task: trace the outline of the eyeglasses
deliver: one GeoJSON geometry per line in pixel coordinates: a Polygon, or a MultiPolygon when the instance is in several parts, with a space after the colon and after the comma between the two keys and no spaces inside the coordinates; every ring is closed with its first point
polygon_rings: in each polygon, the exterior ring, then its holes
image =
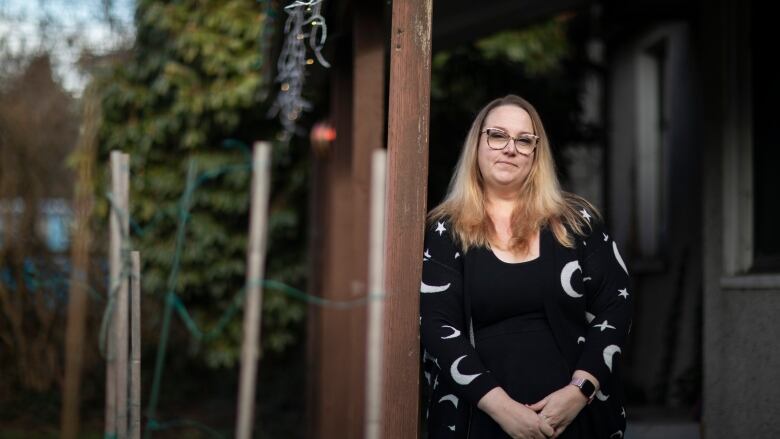
{"type": "Polygon", "coordinates": [[[527,133],[523,133],[516,138],[512,137],[504,131],[496,128],[488,128],[480,132],[487,134],[487,143],[490,148],[494,150],[502,150],[506,147],[510,140],[514,141],[515,150],[521,154],[528,155],[532,153],[537,145],[539,137],[533,134],[527,133]]]}

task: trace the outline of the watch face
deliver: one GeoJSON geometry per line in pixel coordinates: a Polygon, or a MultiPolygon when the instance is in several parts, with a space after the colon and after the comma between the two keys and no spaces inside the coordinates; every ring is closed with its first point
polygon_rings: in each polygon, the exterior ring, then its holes
{"type": "Polygon", "coordinates": [[[583,381],[580,387],[580,388],[584,394],[588,397],[590,397],[595,391],[595,387],[593,383],[586,379],[583,379],[583,381]]]}
{"type": "Polygon", "coordinates": [[[595,393],[595,385],[587,379],[583,378],[572,379],[571,385],[572,384],[579,388],[584,395],[589,398],[595,393]]]}

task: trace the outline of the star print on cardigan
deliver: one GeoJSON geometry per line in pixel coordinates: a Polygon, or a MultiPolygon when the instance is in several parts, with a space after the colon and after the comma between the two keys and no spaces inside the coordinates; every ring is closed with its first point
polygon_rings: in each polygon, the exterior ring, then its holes
{"type": "Polygon", "coordinates": [[[607,329],[616,329],[614,326],[610,325],[609,325],[607,320],[604,320],[603,322],[599,324],[593,325],[595,327],[600,328],[601,332],[602,332],[607,329]]]}

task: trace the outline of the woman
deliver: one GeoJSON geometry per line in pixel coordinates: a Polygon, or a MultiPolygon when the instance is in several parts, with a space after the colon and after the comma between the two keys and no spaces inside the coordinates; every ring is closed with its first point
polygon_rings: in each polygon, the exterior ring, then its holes
{"type": "Polygon", "coordinates": [[[430,213],[425,242],[421,295],[421,328],[424,374],[430,390],[427,411],[429,438],[622,438],[626,421],[618,366],[632,319],[628,272],[615,244],[604,229],[595,209],[586,200],[560,190],[547,137],[536,109],[520,97],[511,95],[492,101],[480,111],[470,128],[445,200],[430,213]]]}

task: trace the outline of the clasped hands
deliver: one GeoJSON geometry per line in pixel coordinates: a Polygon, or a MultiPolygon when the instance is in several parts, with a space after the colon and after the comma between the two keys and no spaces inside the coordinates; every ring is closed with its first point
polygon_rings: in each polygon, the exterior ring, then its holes
{"type": "Polygon", "coordinates": [[[487,413],[514,439],[536,439],[557,438],[568,426],[587,403],[587,399],[575,386],[567,385],[552,393],[540,401],[530,405],[522,404],[514,400],[500,387],[496,387],[489,392],[480,400],[478,407],[487,413]]]}
{"type": "Polygon", "coordinates": [[[567,385],[562,388],[552,393],[540,401],[526,406],[538,415],[542,422],[547,424],[551,429],[544,433],[546,437],[557,438],[568,426],[583,408],[587,405],[588,399],[581,393],[579,389],[571,385],[567,385]]]}

